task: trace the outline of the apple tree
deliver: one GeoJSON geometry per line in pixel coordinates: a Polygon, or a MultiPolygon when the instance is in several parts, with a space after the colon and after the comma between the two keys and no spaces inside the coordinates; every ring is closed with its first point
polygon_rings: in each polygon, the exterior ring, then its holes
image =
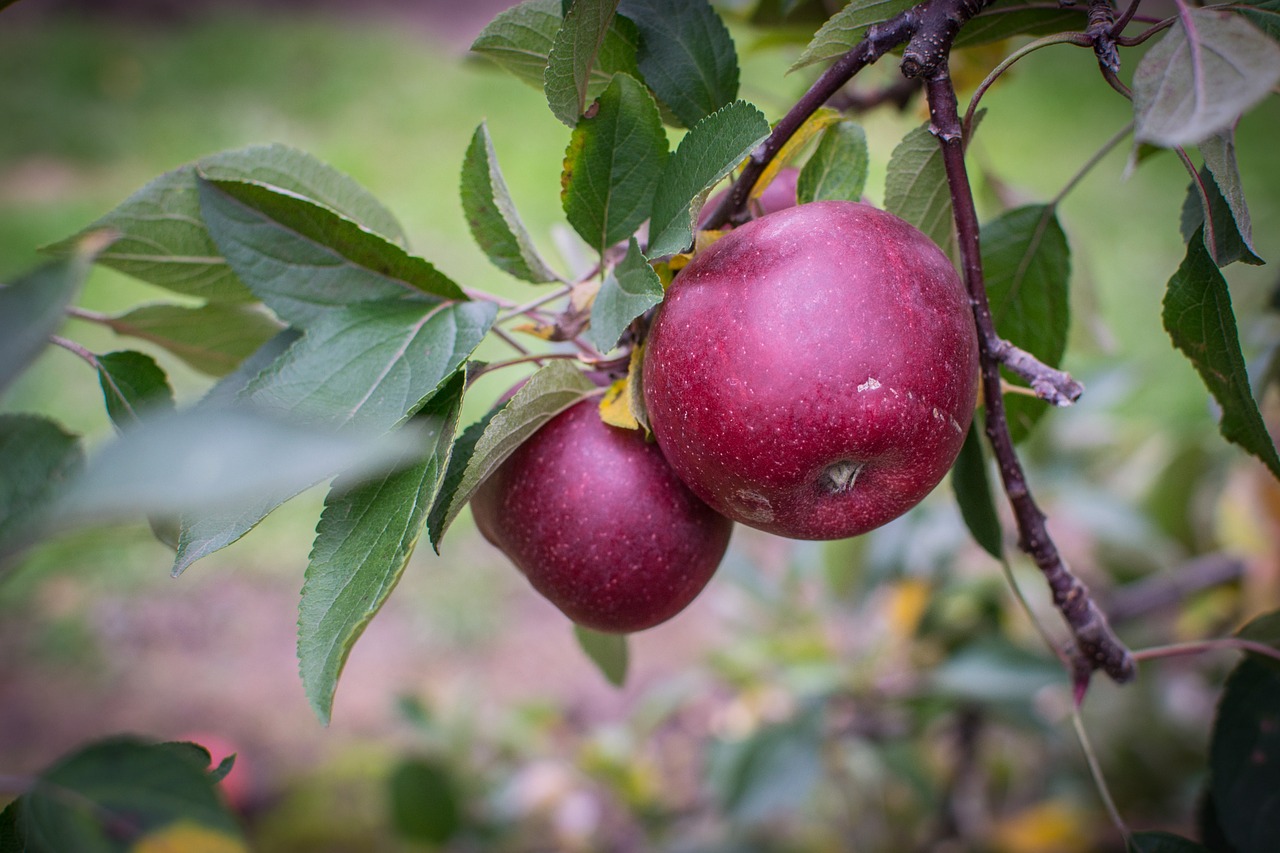
{"type": "MultiPolygon", "coordinates": [[[[1061,620],[1048,626],[1028,611],[1072,688],[1074,720],[1118,832],[1131,851],[1267,850],[1280,833],[1275,806],[1280,643],[1274,614],[1257,618],[1231,637],[1131,651],[1053,537],[1025,456],[1038,431],[1089,391],[1067,371],[1072,272],[1090,247],[1072,247],[1059,205],[1117,147],[1129,148],[1128,174],[1170,157],[1186,167],[1185,202],[1132,227],[1181,229],[1186,254],[1146,273],[1165,287],[1160,323],[1200,376],[1224,438],[1280,479],[1280,457],[1258,404],[1275,379],[1275,362],[1249,365],[1241,337],[1224,268],[1259,264],[1234,133],[1280,85],[1280,16],[1275,3],[998,3],[981,0],[713,3],[702,0],[525,0],[494,18],[471,48],[540,94],[565,131],[559,206],[583,263],[550,261],[516,209],[486,123],[479,122],[459,158],[461,205],[477,245],[500,272],[530,286],[527,301],[503,298],[447,275],[448,259],[415,256],[397,219],[368,189],[307,153],[275,144],[215,153],[160,175],[82,231],[45,248],[50,261],[0,288],[0,389],[50,344],[76,354],[98,377],[115,438],[89,454],[81,438],[41,413],[0,413],[0,571],[45,538],[76,525],[142,517],[174,552],[173,576],[242,538],[275,509],[311,486],[329,483],[300,597],[297,650],[303,686],[320,722],[328,722],[347,655],[391,594],[422,537],[435,550],[468,505],[480,530],[575,624],[583,646],[613,678],[625,664],[626,635],[672,618],[710,582],[736,523],[794,539],[830,540],[865,534],[909,512],[947,476],[965,526],[1025,607],[1012,563],[1034,565],[1061,620]],[[1142,662],[1222,648],[1248,653],[1226,682],[1214,727],[1199,841],[1131,829],[1098,770],[1079,714],[1097,677],[1128,685],[1142,662]],[[1131,101],[1129,116],[1100,151],[1078,151],[1076,176],[1053,198],[1016,201],[994,165],[975,166],[970,143],[982,138],[989,93],[1027,55],[1075,48],[1094,53],[1096,96],[1131,101]],[[728,25],[774,33],[765,43],[791,51],[807,90],[784,109],[764,110],[745,99],[738,49],[728,25]],[[93,352],[61,333],[68,314],[157,345],[211,379],[201,400],[177,406],[163,365],[141,351],[93,352]],[[75,305],[91,265],[104,264],[176,295],[108,317],[75,305]],[[872,156],[861,117],[891,107],[928,113],[888,154],[883,194],[868,185],[872,156]],[[482,341],[507,348],[500,359],[477,358],[482,341]]],[[[91,801],[101,808],[78,832],[139,836],[170,819],[144,785],[115,800],[92,786],[96,762],[163,765],[191,794],[178,810],[203,831],[234,833],[208,805],[208,757],[178,745],[100,743],[54,767],[0,818],[0,849],[56,849],[59,820],[91,801]],[[111,823],[128,810],[161,818],[111,823]]]]}

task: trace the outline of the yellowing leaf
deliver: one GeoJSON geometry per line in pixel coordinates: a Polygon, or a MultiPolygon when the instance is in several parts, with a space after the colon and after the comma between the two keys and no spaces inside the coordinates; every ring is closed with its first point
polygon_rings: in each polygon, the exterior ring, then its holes
{"type": "Polygon", "coordinates": [[[601,419],[607,424],[624,429],[639,429],[640,425],[632,413],[630,404],[629,383],[629,378],[625,377],[614,382],[608,389],[602,398],[599,407],[601,419]]]}
{"type": "Polygon", "coordinates": [[[130,853],[247,853],[248,848],[241,840],[211,828],[187,821],[180,821],[164,827],[143,837],[130,848],[130,853]]]}
{"type": "Polygon", "coordinates": [[[1086,829],[1087,822],[1076,808],[1058,799],[1040,803],[997,823],[991,837],[991,848],[999,853],[1086,853],[1094,848],[1092,839],[1086,829]]]}
{"type": "Polygon", "coordinates": [[[932,589],[929,583],[922,579],[913,579],[909,578],[898,583],[891,589],[889,599],[886,606],[887,617],[891,631],[896,638],[905,639],[913,636],[927,608],[932,589]]]}
{"type": "Polygon", "coordinates": [[[828,108],[820,108],[811,115],[782,147],[766,167],[756,182],[750,195],[750,199],[758,199],[784,166],[791,162],[801,149],[825,129],[841,120],[843,115],[838,111],[828,108]]]}

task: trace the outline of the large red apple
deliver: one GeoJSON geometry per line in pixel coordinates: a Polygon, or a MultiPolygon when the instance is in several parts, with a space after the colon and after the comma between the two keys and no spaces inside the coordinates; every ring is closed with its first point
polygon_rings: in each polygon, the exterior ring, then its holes
{"type": "Polygon", "coordinates": [[[726,549],[733,524],[700,501],[677,477],[656,445],[647,442],[639,431],[614,428],[601,421],[595,401],[580,402],[552,419],[524,443],[485,480],[470,502],[480,532],[511,559],[537,590],[579,625],[605,632],[628,633],[646,629],[669,619],[691,602],[709,581],[726,549]]]}
{"type": "Polygon", "coordinates": [[[861,534],[903,514],[937,486],[957,456],[972,418],[978,383],[977,341],[968,297],[950,261],[934,243],[902,219],[864,204],[836,201],[807,204],[774,213],[740,226],[695,257],[672,282],[649,334],[643,370],[644,395],[654,436],[670,464],[697,495],[730,518],[773,533],[798,539],[835,539],[861,534]]]}

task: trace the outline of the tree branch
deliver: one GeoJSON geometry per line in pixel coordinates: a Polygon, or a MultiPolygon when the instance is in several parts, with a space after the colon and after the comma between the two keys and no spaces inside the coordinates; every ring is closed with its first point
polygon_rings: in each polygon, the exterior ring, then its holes
{"type": "Polygon", "coordinates": [[[996,334],[986,294],[980,254],[979,225],[964,160],[964,149],[955,91],[945,61],[928,73],[925,84],[934,135],[939,139],[952,200],[964,275],[977,326],[986,420],[985,431],[995,453],[1002,481],[1017,523],[1020,547],[1035,561],[1048,583],[1054,602],[1070,628],[1075,647],[1071,652],[1076,701],[1081,701],[1093,671],[1101,669],[1118,683],[1133,679],[1136,669],[1131,653],[1115,635],[1084,584],[1068,568],[1047,530],[1046,518],[1032,496],[1011,439],[1000,389],[1000,352],[1005,344],[996,334]]]}
{"type": "Polygon", "coordinates": [[[1032,354],[1015,346],[1006,340],[997,337],[991,344],[991,356],[1010,370],[1029,382],[1037,397],[1059,407],[1070,405],[1080,397],[1084,390],[1083,385],[1074,379],[1067,373],[1043,364],[1032,354]]]}

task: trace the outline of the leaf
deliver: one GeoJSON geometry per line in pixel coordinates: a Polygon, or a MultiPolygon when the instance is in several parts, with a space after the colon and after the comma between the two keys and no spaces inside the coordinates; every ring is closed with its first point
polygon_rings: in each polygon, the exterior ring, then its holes
{"type": "Polygon", "coordinates": [[[427,527],[428,536],[437,554],[445,531],[465,504],[470,495],[462,500],[454,500],[479,440],[492,420],[506,403],[494,407],[479,420],[469,426],[455,437],[449,457],[446,471],[436,498],[428,514],[427,527]]]}
{"type": "Polygon", "coordinates": [[[388,782],[392,824],[400,837],[415,843],[435,846],[445,844],[459,832],[464,823],[462,799],[452,769],[440,760],[415,758],[401,762],[392,772],[388,782]]]}
{"type": "Polygon", "coordinates": [[[556,280],[557,277],[538,254],[526,229],[518,215],[500,170],[486,125],[482,123],[477,127],[467,151],[462,170],[461,199],[464,212],[473,237],[494,265],[517,278],[536,283],[556,280]]]}
{"type": "MultiPolygon", "coordinates": [[[[249,302],[254,298],[229,269],[204,224],[197,189],[197,170],[211,179],[257,182],[300,195],[401,245],[407,242],[397,221],[373,196],[351,178],[303,152],[281,145],[264,145],[215,154],[157,177],[87,229],[112,228],[123,236],[98,258],[100,263],[160,287],[216,302],[249,302]]],[[[44,248],[51,253],[66,252],[79,235],[44,248]]]]}
{"type": "Polygon", "coordinates": [[[1236,159],[1233,128],[1209,137],[1199,145],[1205,162],[1189,190],[1182,212],[1181,230],[1184,240],[1189,241],[1201,227],[1205,225],[1205,242],[1219,267],[1238,261],[1255,265],[1263,264],[1252,246],[1252,227],[1236,159]]]}
{"type": "Polygon", "coordinates": [[[1164,832],[1154,831],[1133,833],[1130,837],[1129,842],[1130,853],[1210,853],[1209,849],[1179,836],[1164,832]]]}
{"type": "MultiPolygon", "coordinates": [[[[356,304],[344,311],[332,311],[245,386],[240,398],[268,411],[321,424],[376,432],[388,430],[407,419],[430,399],[440,385],[460,367],[487,333],[497,312],[492,302],[471,302],[434,308],[402,300],[385,303],[356,304]]],[[[265,492],[239,506],[183,520],[183,531],[173,572],[178,575],[193,562],[238,540],[279,505],[329,475],[320,473],[311,481],[265,492]]]]}
{"type": "Polygon", "coordinates": [[[22,414],[0,414],[0,555],[14,551],[29,543],[37,520],[82,468],[84,460],[84,453],[78,437],[67,432],[58,424],[44,417],[22,414]]]}
{"type": "Polygon", "coordinates": [[[792,66],[793,70],[844,54],[862,40],[870,26],[885,22],[916,4],[910,0],[855,0],[831,17],[816,33],[801,55],[792,66]]]}
{"type": "Polygon", "coordinates": [[[618,73],[597,102],[598,110],[577,124],[566,152],[562,182],[562,204],[569,222],[586,242],[599,252],[631,235],[649,215],[655,189],[668,157],[668,144],[655,103],[643,86],[630,76],[618,73]]]}
{"type": "Polygon", "coordinates": [[[1227,440],[1237,444],[1264,462],[1274,475],[1280,478],[1280,459],[1251,393],[1227,285],[1198,232],[1190,242],[1183,263],[1169,281],[1163,305],[1163,323],[1175,346],[1189,358],[1222,410],[1219,430],[1227,440]]]}
{"type": "Polygon", "coordinates": [[[596,385],[578,369],[564,360],[555,360],[535,373],[488,422],[475,444],[456,487],[447,482],[441,491],[441,499],[447,502],[447,507],[442,509],[434,542],[438,542],[454,519],[485,479],[528,438],[556,415],[598,389],[596,385]]]}
{"type": "Polygon", "coordinates": [[[234,817],[226,810],[204,765],[187,751],[174,750],[168,744],[152,744],[127,736],[93,743],[62,759],[39,776],[34,786],[22,797],[16,825],[26,851],[80,851],[84,853],[176,849],[242,853],[248,849],[234,817]],[[185,846],[163,848],[158,844],[162,833],[187,840],[185,846]],[[190,843],[198,838],[204,842],[198,848],[190,843]]]}
{"type": "Polygon", "coordinates": [[[852,121],[841,121],[825,130],[817,147],[800,172],[797,184],[798,203],[828,200],[860,201],[865,187],[869,158],[868,148],[864,131],[860,125],[852,121]]]}
{"type": "Polygon", "coordinates": [[[390,469],[414,448],[412,432],[388,436],[335,431],[290,423],[242,408],[222,410],[198,408],[145,419],[102,447],[66,489],[55,507],[58,523],[65,525],[127,519],[146,514],[192,513],[232,505],[281,491],[297,492],[342,470],[353,476],[371,476],[390,469]]]}
{"type": "Polygon", "coordinates": [[[496,315],[496,306],[486,301],[437,306],[415,301],[394,300],[353,304],[345,309],[328,311],[273,364],[249,382],[240,399],[266,411],[306,422],[378,432],[389,430],[413,414],[460,367],[486,335],[496,315]]]}
{"type": "Polygon", "coordinates": [[[1003,533],[992,495],[987,466],[982,447],[979,426],[976,422],[971,426],[951,471],[951,482],[963,520],[975,541],[996,560],[1003,561],[1003,533]]]}
{"type": "Polygon", "coordinates": [[[1067,31],[1082,31],[1087,24],[1087,11],[1083,8],[1020,8],[1012,6],[1006,8],[996,5],[985,9],[961,28],[954,42],[956,50],[990,43],[1021,35],[1041,36],[1067,31]]]}
{"type": "Polygon", "coordinates": [[[466,301],[463,291],[427,261],[409,254],[397,245],[349,220],[301,197],[288,195],[259,184],[198,180],[201,209],[211,235],[230,266],[250,290],[287,323],[305,326],[327,310],[346,307],[353,303],[411,296],[439,300],[466,301]]]}
{"type": "Polygon", "coordinates": [[[926,123],[908,132],[892,153],[886,177],[884,205],[886,210],[900,217],[919,229],[952,258],[956,255],[952,216],[952,204],[939,144],[926,123]]]}
{"type": "Polygon", "coordinates": [[[628,643],[626,635],[602,633],[574,624],[574,634],[580,647],[610,684],[616,687],[621,687],[625,684],[629,663],[628,643]]]}
{"type": "Polygon", "coordinates": [[[301,676],[309,702],[323,724],[329,724],[337,682],[353,646],[395,588],[415,548],[443,476],[462,399],[465,371],[459,371],[412,422],[421,443],[401,468],[371,481],[345,477],[335,482],[327,498],[307,567],[300,601],[298,651],[301,676]]]}
{"type": "Polygon", "coordinates": [[[1246,8],[1239,8],[1239,12],[1261,30],[1273,39],[1280,40],[1280,0],[1265,0],[1265,2],[1251,2],[1251,0],[1245,0],[1237,5],[1246,8]]]}
{"type": "Polygon", "coordinates": [[[560,9],[560,0],[526,0],[494,17],[470,46],[471,50],[489,58],[525,82],[542,89],[550,52],[563,21],[560,9]]]}
{"type": "Polygon", "coordinates": [[[585,335],[587,340],[603,354],[616,348],[621,335],[634,319],[662,300],[664,293],[661,281],[640,250],[636,240],[632,237],[625,257],[606,277],[592,306],[590,325],[585,335]]]}
{"type": "Polygon", "coordinates": [[[1280,45],[1239,15],[1215,9],[1183,7],[1171,29],[1145,54],[1134,73],[1133,96],[1136,123],[1134,140],[1169,147],[1196,144],[1231,127],[1240,116],[1268,94],[1280,80],[1280,45]]]}
{"type": "Polygon", "coordinates": [[[134,351],[120,351],[97,356],[99,379],[109,417],[118,429],[126,429],[136,424],[141,416],[149,411],[172,412],[174,408],[173,393],[165,373],[150,356],[134,351]]]}
{"type": "Polygon", "coordinates": [[[683,251],[693,244],[693,232],[699,209],[712,187],[727,175],[769,134],[768,122],[760,111],[746,101],[735,101],[697,123],[683,138],[674,154],[668,159],[654,197],[648,254],[654,258],[683,251]]]}
{"type": "Polygon", "coordinates": [[[639,32],[638,64],[644,80],[660,100],[685,127],[691,127],[737,98],[739,73],[736,51],[728,30],[707,0],[622,0],[618,8],[619,13],[634,22],[639,32]]]}
{"type": "Polygon", "coordinates": [[[750,199],[758,201],[784,167],[791,163],[815,138],[827,128],[838,123],[843,116],[839,111],[824,107],[818,109],[805,119],[793,135],[785,142],[763,170],[751,190],[750,199]]]}
{"type": "Polygon", "coordinates": [[[1210,744],[1210,791],[1219,826],[1234,849],[1243,853],[1260,853],[1271,850],[1280,834],[1280,800],[1275,796],[1280,787],[1280,698],[1280,671],[1248,656],[1239,664],[1228,678],[1218,707],[1210,744]]]}
{"type": "MultiPolygon", "coordinates": [[[[983,226],[980,237],[987,290],[993,319],[999,335],[1051,367],[1059,367],[1066,349],[1070,319],[1069,289],[1070,271],[1070,250],[1054,208],[1047,205],[1030,205],[1009,211],[983,226]]],[[[1033,398],[1007,396],[1005,401],[1014,441],[1022,440],[1049,405],[1033,398]]]]}
{"type": "Polygon", "coordinates": [[[553,114],[570,128],[574,127],[584,111],[587,100],[589,77],[617,8],[618,0],[573,0],[553,41],[544,75],[544,93],[553,114]]]}
{"type": "Polygon", "coordinates": [[[61,326],[65,319],[65,310],[81,287],[93,260],[112,239],[108,231],[87,233],[76,245],[73,255],[46,263],[0,289],[0,393],[15,380],[46,346],[49,336],[61,326]]]}
{"type": "Polygon", "coordinates": [[[621,429],[640,429],[639,422],[632,412],[631,404],[630,377],[626,376],[617,380],[610,385],[601,399],[599,407],[600,418],[605,423],[621,429]]]}
{"type": "Polygon", "coordinates": [[[248,306],[210,303],[197,307],[163,304],[144,305],[113,317],[103,317],[101,322],[118,334],[134,337],[155,343],[175,355],[195,370],[216,377],[227,375],[281,329],[280,324],[261,311],[248,306]]]}

